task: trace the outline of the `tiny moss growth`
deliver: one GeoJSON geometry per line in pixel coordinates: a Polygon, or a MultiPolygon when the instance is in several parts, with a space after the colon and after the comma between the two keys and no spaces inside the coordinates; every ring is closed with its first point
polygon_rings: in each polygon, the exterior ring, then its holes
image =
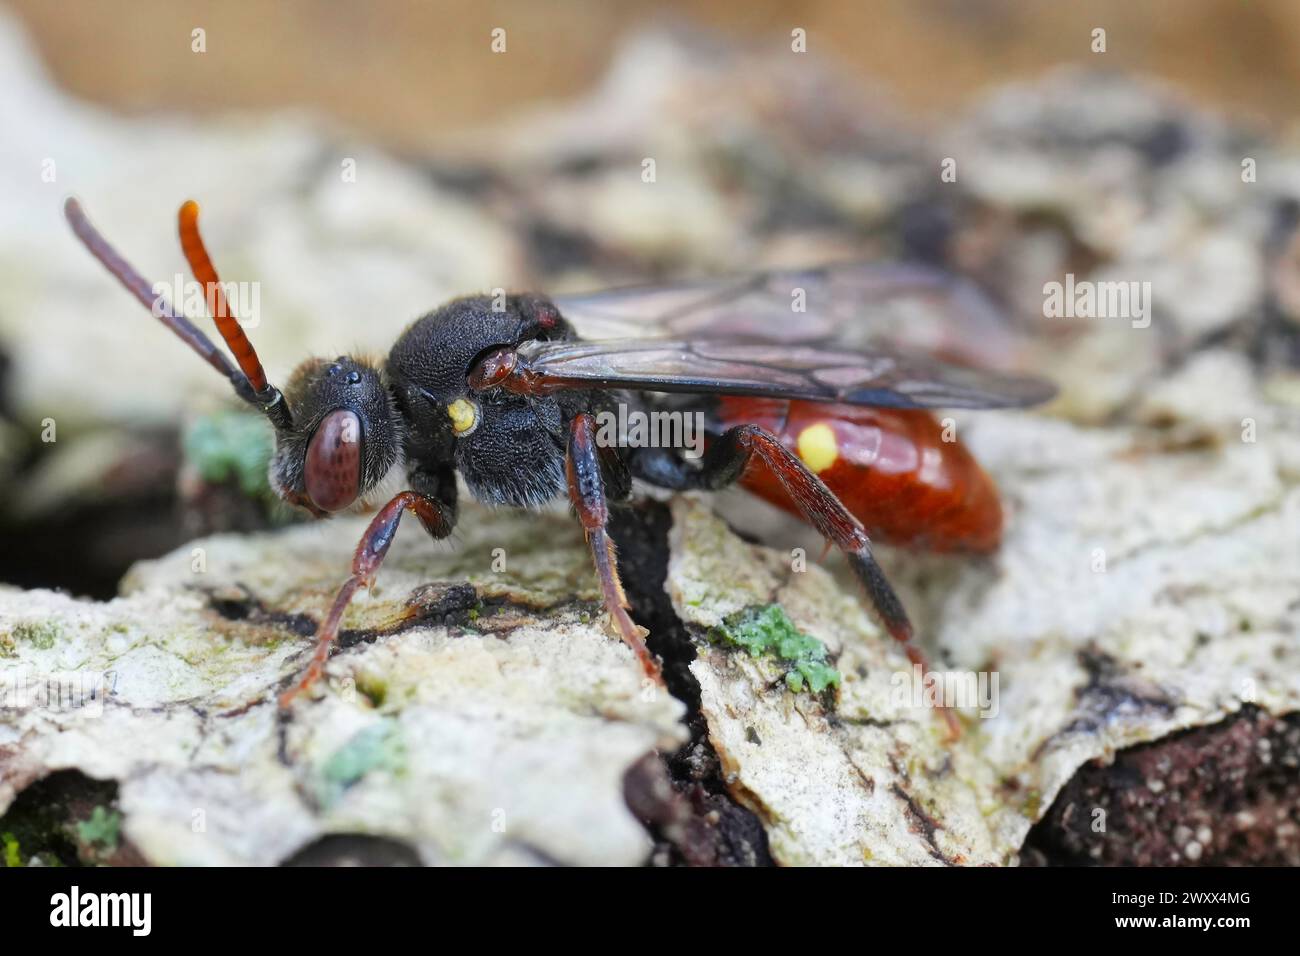
{"type": "Polygon", "coordinates": [[[273,451],[272,436],[262,417],[244,412],[222,411],[197,419],[183,435],[184,458],[196,467],[205,481],[218,484],[234,479],[245,496],[257,498],[271,498],[267,477],[267,467],[273,451]]]}
{"type": "Polygon", "coordinates": [[[1038,819],[1042,806],[1042,799],[1040,791],[1034,789],[1029,791],[1024,806],[1024,811],[1027,818],[1034,821],[1038,819]]]}
{"type": "Polygon", "coordinates": [[[115,810],[110,810],[101,805],[95,807],[89,819],[76,823],[77,835],[83,843],[112,852],[117,848],[120,837],[121,814],[115,810]]]}
{"type": "Polygon", "coordinates": [[[817,639],[799,631],[779,604],[748,608],[728,618],[708,636],[715,643],[745,648],[754,657],[769,655],[786,666],[785,682],[793,692],[802,692],[806,687],[814,693],[820,693],[831,686],[840,686],[841,675],[827,660],[827,648],[817,639]]]}
{"type": "Polygon", "coordinates": [[[59,630],[51,623],[23,623],[16,625],[13,629],[13,636],[15,640],[30,644],[38,650],[48,650],[54,647],[59,635],[59,630]]]}
{"type": "Polygon", "coordinates": [[[356,684],[357,689],[370,703],[376,709],[381,708],[387,699],[388,695],[388,686],[387,682],[373,675],[363,674],[358,676],[356,684]]]}
{"type": "Polygon", "coordinates": [[[0,833],[0,841],[3,845],[3,857],[5,867],[14,868],[23,866],[19,842],[11,832],[0,833]]]}

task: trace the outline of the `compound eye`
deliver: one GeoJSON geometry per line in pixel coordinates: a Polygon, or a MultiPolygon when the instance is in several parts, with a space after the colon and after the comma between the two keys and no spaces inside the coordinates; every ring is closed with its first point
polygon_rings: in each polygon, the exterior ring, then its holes
{"type": "Polygon", "coordinates": [[[305,463],[305,489],[312,502],[323,511],[332,512],[341,511],[351,505],[360,492],[361,462],[360,421],[355,413],[346,409],[335,409],[323,419],[309,442],[305,463]]]}
{"type": "Polygon", "coordinates": [[[503,382],[515,369],[517,362],[517,356],[512,348],[500,348],[488,353],[478,360],[471,369],[468,378],[469,387],[477,391],[483,391],[495,387],[503,382]]]}

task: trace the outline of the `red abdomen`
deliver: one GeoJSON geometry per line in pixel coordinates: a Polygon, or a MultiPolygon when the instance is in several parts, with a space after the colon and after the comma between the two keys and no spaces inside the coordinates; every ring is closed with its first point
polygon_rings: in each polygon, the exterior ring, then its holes
{"type": "MultiPolygon", "coordinates": [[[[813,470],[862,523],[873,540],[936,551],[993,551],[1001,540],[1002,510],[994,483],[959,441],[943,441],[943,428],[930,412],[726,396],[718,398],[718,411],[723,427],[752,422],[772,431],[813,470]]],[[[740,483],[746,489],[792,513],[798,513],[779,482],[761,462],[754,459],[740,483]]]]}

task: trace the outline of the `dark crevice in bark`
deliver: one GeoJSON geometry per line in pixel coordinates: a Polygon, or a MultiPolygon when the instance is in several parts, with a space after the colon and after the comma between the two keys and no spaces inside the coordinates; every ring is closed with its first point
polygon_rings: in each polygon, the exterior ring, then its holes
{"type": "Polygon", "coordinates": [[[758,817],[731,798],[723,780],[719,759],[710,742],[701,708],[700,687],[688,668],[696,655],[695,645],[665,591],[669,553],[668,538],[672,518],[666,505],[656,501],[645,501],[616,509],[611,515],[611,533],[617,545],[621,573],[635,621],[649,629],[648,646],[661,659],[667,690],[686,704],[690,740],[674,754],[648,756],[629,770],[623,786],[628,804],[656,840],[650,863],[657,865],[708,865],[741,866],[772,865],[766,833],[758,817]]]}
{"type": "Polygon", "coordinates": [[[113,866],[142,866],[148,863],[121,833],[117,783],[110,780],[98,780],[76,770],[62,770],[50,774],[26,786],[0,818],[0,867],[37,865],[74,867],[106,865],[113,866]]]}
{"type": "Polygon", "coordinates": [[[1078,770],[1029,834],[1020,854],[1024,865],[1300,865],[1300,713],[1276,718],[1251,705],[1217,723],[1181,732],[1121,751],[1112,762],[1092,760],[1078,770]]]}

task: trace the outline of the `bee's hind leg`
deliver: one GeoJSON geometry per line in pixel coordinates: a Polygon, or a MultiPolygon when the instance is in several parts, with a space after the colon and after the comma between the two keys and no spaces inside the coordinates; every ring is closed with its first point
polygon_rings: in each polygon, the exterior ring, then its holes
{"type": "MultiPolygon", "coordinates": [[[[771,432],[752,423],[731,428],[709,445],[698,467],[660,449],[643,449],[631,459],[632,474],[659,486],[675,490],[721,490],[740,479],[755,457],[776,477],[805,520],[843,552],[887,632],[902,644],[908,659],[928,673],[931,668],[923,652],[912,641],[913,629],[902,603],[872,553],[870,541],[861,523],[815,474],[771,432]]],[[[960,727],[950,709],[941,707],[951,738],[960,736],[960,727]]]]}

